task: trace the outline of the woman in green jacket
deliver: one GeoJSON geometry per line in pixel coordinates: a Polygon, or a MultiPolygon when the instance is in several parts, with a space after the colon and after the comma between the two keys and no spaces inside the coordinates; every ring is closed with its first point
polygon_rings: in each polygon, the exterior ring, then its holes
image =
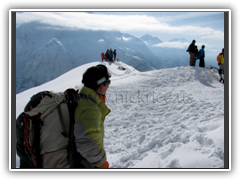
{"type": "Polygon", "coordinates": [[[108,168],[109,166],[108,161],[107,163],[106,153],[104,149],[104,122],[106,115],[110,114],[110,110],[105,104],[105,96],[108,88],[111,81],[109,79],[111,76],[107,69],[105,65],[99,65],[87,69],[83,76],[82,82],[84,85],[80,92],[80,97],[86,97],[78,99],[78,105],[75,111],[75,116],[74,133],[76,145],[77,150],[81,155],[84,158],[83,165],[88,168],[108,168]]]}

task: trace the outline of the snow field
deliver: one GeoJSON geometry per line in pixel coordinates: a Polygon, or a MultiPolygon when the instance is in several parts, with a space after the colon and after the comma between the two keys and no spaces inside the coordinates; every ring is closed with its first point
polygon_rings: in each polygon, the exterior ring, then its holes
{"type": "MultiPolygon", "coordinates": [[[[129,66],[121,62],[110,63],[106,62],[97,62],[84,65],[74,69],[55,79],[38,87],[27,90],[17,95],[17,116],[21,113],[25,105],[33,94],[45,90],[52,90],[56,92],[63,91],[70,87],[81,89],[82,86],[81,81],[82,75],[87,68],[99,64],[105,64],[112,75],[112,82],[107,93],[107,106],[111,109],[111,113],[105,118],[105,133],[104,144],[110,168],[224,168],[224,162],[224,85],[218,81],[219,79],[217,72],[213,70],[205,69],[197,67],[181,67],[157,70],[141,73],[129,66]],[[118,69],[123,66],[126,70],[118,69]]],[[[19,167],[19,159],[17,158],[16,166],[19,167]]]]}
{"type": "Polygon", "coordinates": [[[128,79],[123,80],[116,86],[111,86],[108,91],[108,100],[107,104],[112,111],[105,122],[105,147],[111,168],[219,168],[224,167],[223,157],[224,159],[223,124],[224,119],[223,94],[223,84],[218,82],[218,74],[211,70],[203,69],[196,67],[178,67],[180,68],[166,69],[137,74],[138,78],[135,82],[128,82],[128,79]]]}

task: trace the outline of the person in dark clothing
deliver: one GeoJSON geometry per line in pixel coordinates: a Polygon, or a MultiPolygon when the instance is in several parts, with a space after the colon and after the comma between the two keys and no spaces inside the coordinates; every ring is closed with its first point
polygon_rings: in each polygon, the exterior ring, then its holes
{"type": "Polygon", "coordinates": [[[194,40],[193,39],[192,43],[191,43],[186,51],[187,52],[189,52],[190,56],[190,63],[189,61],[190,65],[191,66],[195,66],[195,62],[196,58],[195,53],[195,45],[196,41],[194,40]]]}
{"type": "Polygon", "coordinates": [[[109,54],[110,58],[110,62],[113,62],[113,52],[111,48],[110,49],[110,53],[109,54]]]}
{"type": "Polygon", "coordinates": [[[105,61],[109,61],[110,59],[109,50],[108,48],[105,54],[105,61]]]}
{"type": "Polygon", "coordinates": [[[200,51],[198,53],[198,58],[200,59],[199,63],[199,67],[205,68],[205,63],[204,59],[205,57],[205,53],[204,48],[205,50],[205,45],[202,45],[202,47],[200,51]]]}
{"type": "Polygon", "coordinates": [[[113,53],[114,55],[114,62],[116,58],[116,53],[117,55],[116,50],[115,48],[113,53]]]}

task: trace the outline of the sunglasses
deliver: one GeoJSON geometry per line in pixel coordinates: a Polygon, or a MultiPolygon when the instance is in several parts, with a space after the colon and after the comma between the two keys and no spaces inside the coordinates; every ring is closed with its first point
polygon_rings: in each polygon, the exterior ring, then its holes
{"type": "Polygon", "coordinates": [[[106,82],[109,86],[111,84],[111,80],[107,80],[106,82]]]}

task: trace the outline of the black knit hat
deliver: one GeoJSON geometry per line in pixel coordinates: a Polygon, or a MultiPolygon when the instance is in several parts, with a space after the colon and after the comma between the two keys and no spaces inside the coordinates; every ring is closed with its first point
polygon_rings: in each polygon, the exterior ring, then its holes
{"type": "Polygon", "coordinates": [[[83,75],[82,83],[87,87],[93,89],[93,90],[97,90],[98,87],[105,82],[111,77],[111,75],[108,71],[106,66],[99,64],[101,65],[94,66],[87,69],[83,75]]]}

